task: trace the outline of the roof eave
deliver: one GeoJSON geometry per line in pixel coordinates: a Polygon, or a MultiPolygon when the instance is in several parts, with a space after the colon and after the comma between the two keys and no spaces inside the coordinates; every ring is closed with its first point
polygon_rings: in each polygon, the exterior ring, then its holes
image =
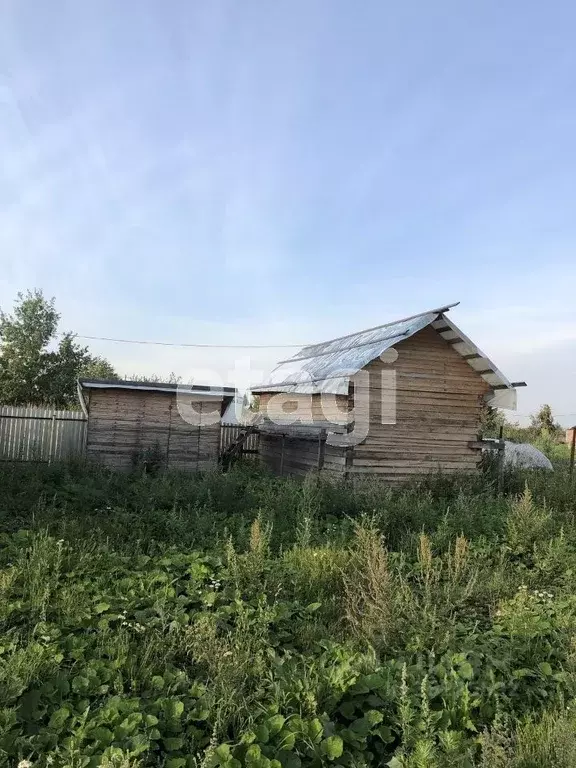
{"type": "Polygon", "coordinates": [[[150,391],[168,394],[181,394],[199,395],[211,397],[234,397],[237,391],[236,389],[227,387],[219,388],[207,386],[203,387],[199,385],[166,385],[143,382],[130,381],[98,380],[85,379],[79,378],[78,383],[79,387],[83,389],[118,389],[130,391],[150,391]]]}
{"type": "Polygon", "coordinates": [[[482,350],[473,342],[445,315],[441,314],[431,325],[445,341],[451,344],[454,350],[463,357],[467,358],[466,362],[491,386],[503,386],[510,389],[514,388],[513,384],[506,377],[482,350]],[[478,369],[474,367],[473,360],[479,360],[484,368],[478,369]]]}

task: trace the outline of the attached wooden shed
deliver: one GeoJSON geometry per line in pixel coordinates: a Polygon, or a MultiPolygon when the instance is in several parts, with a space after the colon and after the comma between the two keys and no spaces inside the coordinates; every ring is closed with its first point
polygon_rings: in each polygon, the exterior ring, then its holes
{"type": "Polygon", "coordinates": [[[231,388],[153,383],[133,381],[113,381],[80,379],[78,390],[81,403],[88,420],[87,431],[86,456],[119,469],[129,469],[143,457],[154,455],[166,468],[198,471],[212,468],[217,465],[219,449],[221,415],[236,395],[236,390],[231,388]]]}
{"type": "Polygon", "coordinates": [[[252,389],[258,395],[262,422],[260,426],[260,451],[263,463],[279,474],[301,474],[313,470],[342,474],[376,474],[395,481],[402,481],[438,470],[446,472],[473,471],[477,466],[479,457],[477,441],[483,404],[516,409],[516,386],[524,386],[524,382],[510,383],[496,367],[446,316],[451,305],[304,348],[291,358],[280,362],[265,382],[252,389]]]}

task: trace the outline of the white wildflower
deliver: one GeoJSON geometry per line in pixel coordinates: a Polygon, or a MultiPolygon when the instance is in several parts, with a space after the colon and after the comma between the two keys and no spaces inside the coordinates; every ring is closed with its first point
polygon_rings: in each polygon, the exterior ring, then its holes
{"type": "Polygon", "coordinates": [[[30,768],[33,766],[32,765],[31,761],[27,760],[20,760],[18,764],[17,768],[30,768]]]}

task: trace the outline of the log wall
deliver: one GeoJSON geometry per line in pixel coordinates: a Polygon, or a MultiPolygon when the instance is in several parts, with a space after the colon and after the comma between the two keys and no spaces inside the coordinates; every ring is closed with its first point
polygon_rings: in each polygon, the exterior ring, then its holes
{"type": "MultiPolygon", "coordinates": [[[[446,473],[475,471],[480,455],[467,444],[476,440],[479,429],[483,397],[491,388],[433,327],[429,326],[395,347],[399,356],[394,364],[373,361],[352,378],[353,395],[321,399],[321,395],[260,394],[260,409],[269,419],[281,421],[294,410],[309,417],[302,420],[309,423],[327,422],[346,424],[350,417],[349,408],[354,403],[355,430],[364,417],[367,422],[367,436],[351,450],[326,445],[323,471],[378,475],[390,481],[405,481],[440,470],[446,473]],[[395,379],[388,374],[395,372],[395,379]]],[[[260,446],[262,462],[277,474],[302,474],[318,469],[316,442],[285,438],[283,450],[279,435],[266,436],[262,433],[260,446]]]]}
{"type": "Polygon", "coordinates": [[[284,422],[290,414],[296,414],[303,423],[326,421],[338,424],[346,424],[348,416],[348,400],[347,396],[324,394],[306,395],[287,393],[261,393],[259,397],[259,410],[268,420],[280,422],[284,422]]]}
{"type": "Polygon", "coordinates": [[[183,403],[181,394],[177,402],[175,393],[153,392],[117,389],[90,389],[87,400],[88,416],[86,451],[87,456],[109,466],[119,469],[130,469],[147,450],[157,451],[163,465],[169,468],[200,471],[216,467],[218,458],[220,427],[219,418],[212,424],[216,412],[220,414],[221,400],[214,398],[202,400],[201,396],[194,395],[188,396],[189,402],[183,403]],[[190,424],[180,416],[179,405],[189,411],[192,407],[197,415],[197,423],[190,424]]]}
{"type": "Polygon", "coordinates": [[[354,448],[351,471],[356,474],[377,474],[394,481],[402,481],[440,470],[448,473],[473,471],[477,468],[479,453],[468,447],[468,442],[477,440],[483,397],[491,388],[432,327],[428,327],[396,346],[398,358],[394,365],[375,360],[353,378],[355,408],[362,397],[369,405],[369,429],[367,438],[354,448]],[[392,369],[396,372],[395,388],[390,380],[381,376],[392,369]],[[391,420],[395,409],[396,424],[381,422],[391,420]]]}

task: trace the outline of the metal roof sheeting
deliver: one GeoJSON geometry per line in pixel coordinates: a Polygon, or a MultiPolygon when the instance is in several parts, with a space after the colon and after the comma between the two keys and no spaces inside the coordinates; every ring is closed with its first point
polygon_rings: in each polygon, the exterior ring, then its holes
{"type": "Polygon", "coordinates": [[[329,393],[339,395],[347,395],[351,376],[376,359],[388,353],[388,361],[393,363],[396,357],[393,347],[430,325],[462,356],[467,358],[467,362],[492,387],[498,387],[498,406],[515,409],[516,405],[516,393],[514,387],[481,350],[445,316],[451,305],[322,343],[304,347],[291,358],[280,362],[263,383],[252,388],[254,392],[281,392],[299,394],[329,393]]]}

